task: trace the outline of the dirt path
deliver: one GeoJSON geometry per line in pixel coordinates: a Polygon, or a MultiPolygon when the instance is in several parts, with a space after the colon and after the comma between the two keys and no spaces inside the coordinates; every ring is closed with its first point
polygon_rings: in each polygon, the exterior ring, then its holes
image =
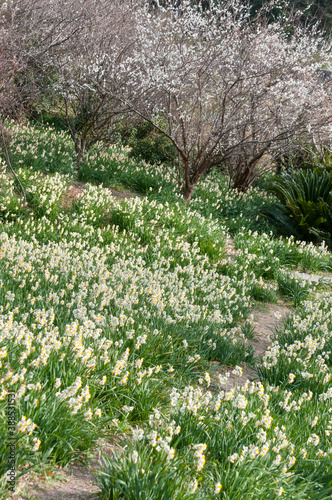
{"type": "Polygon", "coordinates": [[[73,466],[65,470],[61,469],[45,480],[42,476],[38,481],[33,480],[27,483],[25,488],[28,492],[19,498],[26,500],[91,500],[96,498],[96,494],[101,491],[95,484],[94,478],[90,469],[84,466],[73,466]]]}
{"type": "MultiPolygon", "coordinates": [[[[77,181],[69,186],[69,187],[63,198],[62,205],[63,207],[70,208],[72,204],[75,199],[79,199],[82,195],[82,194],[86,187],[86,183],[77,181]]],[[[119,201],[130,198],[136,198],[139,196],[130,192],[121,191],[111,188],[105,188],[110,191],[113,197],[119,201]]]]}
{"type": "MultiPolygon", "coordinates": [[[[255,309],[253,312],[254,339],[248,340],[248,344],[254,348],[254,358],[261,358],[271,343],[271,339],[277,326],[291,313],[291,309],[285,305],[268,304],[262,309],[255,309]]],[[[224,375],[229,374],[227,382],[224,386],[225,389],[229,390],[235,386],[242,387],[247,380],[258,380],[258,377],[253,367],[245,363],[241,365],[243,372],[241,377],[232,373],[233,368],[229,366],[224,366],[217,362],[213,362],[214,368],[212,377],[216,384],[218,374],[224,375]]],[[[298,277],[314,284],[320,282],[324,283],[328,286],[332,287],[332,277],[331,273],[325,273],[321,275],[306,273],[294,272],[298,277]]],[[[230,261],[238,254],[238,250],[234,247],[234,239],[228,237],[225,247],[226,255],[230,261]]]]}
{"type": "Polygon", "coordinates": [[[89,466],[74,464],[65,469],[56,466],[52,471],[46,471],[46,475],[38,475],[34,474],[30,475],[19,497],[13,497],[18,500],[96,500],[96,497],[100,490],[96,484],[93,472],[100,470],[99,460],[101,452],[111,458],[114,451],[120,449],[119,440],[118,436],[111,439],[102,439],[98,441],[98,447],[89,466]]]}
{"type": "MultiPolygon", "coordinates": [[[[270,344],[277,325],[283,321],[292,310],[284,305],[267,304],[264,310],[255,309],[253,312],[254,339],[248,340],[248,345],[251,345],[254,349],[254,358],[261,358],[270,344]]],[[[233,368],[229,366],[224,366],[217,362],[213,362],[214,370],[212,374],[212,379],[216,381],[219,374],[224,375],[228,372],[229,376],[227,382],[223,387],[224,389],[229,390],[236,386],[241,387],[245,384],[247,380],[258,380],[258,377],[254,368],[246,363],[242,363],[241,367],[243,371],[242,376],[232,374],[233,368]]]]}
{"type": "MultiPolygon", "coordinates": [[[[264,353],[270,344],[277,325],[291,312],[290,308],[284,305],[267,304],[260,309],[256,309],[252,312],[253,318],[254,338],[247,341],[254,349],[254,358],[261,358],[264,353]]],[[[236,386],[241,387],[245,384],[247,380],[259,380],[254,368],[246,363],[241,364],[242,372],[242,377],[232,373],[233,367],[222,365],[217,361],[213,363],[212,380],[219,385],[217,381],[219,374],[223,375],[228,374],[227,382],[223,386],[224,389],[229,390],[236,386]]],[[[234,247],[234,238],[228,238],[226,242],[225,249],[227,256],[230,261],[238,254],[238,250],[234,247]]]]}
{"type": "Polygon", "coordinates": [[[253,325],[255,329],[255,338],[248,343],[254,347],[256,357],[261,357],[271,343],[270,337],[272,337],[276,328],[287,316],[291,312],[290,308],[284,305],[268,304],[268,310],[262,312],[258,310],[254,311],[253,315],[254,317],[253,325]]]}

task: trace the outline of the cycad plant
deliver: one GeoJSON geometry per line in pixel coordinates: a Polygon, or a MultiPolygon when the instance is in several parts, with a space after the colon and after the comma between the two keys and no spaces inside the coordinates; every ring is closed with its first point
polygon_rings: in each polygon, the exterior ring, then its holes
{"type": "Polygon", "coordinates": [[[282,174],[271,182],[267,189],[272,192],[277,196],[281,203],[277,205],[266,208],[262,211],[263,215],[276,225],[278,230],[283,234],[292,234],[299,238],[307,240],[316,241],[324,240],[332,248],[332,173],[325,170],[321,171],[300,169],[282,174]]]}

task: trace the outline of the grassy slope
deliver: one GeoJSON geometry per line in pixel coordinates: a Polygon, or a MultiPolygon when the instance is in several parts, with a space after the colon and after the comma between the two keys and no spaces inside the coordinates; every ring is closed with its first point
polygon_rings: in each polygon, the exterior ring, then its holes
{"type": "Polygon", "coordinates": [[[29,207],[23,207],[15,191],[14,183],[2,172],[0,186],[1,247],[0,284],[0,400],[0,473],[6,472],[7,442],[6,391],[15,391],[18,428],[17,464],[21,471],[51,461],[64,465],[87,455],[101,436],[124,436],[125,452],[104,464],[100,482],[106,498],[232,498],[328,498],[332,491],[330,430],[332,425],[331,394],[332,300],[323,289],[319,294],[290,274],[294,269],[331,270],[332,256],[326,249],[253,232],[260,227],[259,209],[269,198],[255,189],[241,197],[228,190],[225,180],[214,173],[197,188],[192,204],[186,209],[168,170],[129,159],[126,149],[115,146],[98,154],[92,151],[80,174],[80,181],[103,182],[103,186],[89,185],[72,207],[62,201],[74,177],[73,149],[66,135],[49,129],[13,126],[12,160],[27,191],[29,207]],[[209,371],[211,360],[238,366],[244,361],[252,362],[252,353],[245,340],[247,317],[256,301],[275,302],[282,296],[297,306],[257,368],[263,383],[249,384],[243,391],[223,391],[223,385],[211,386],[209,371]],[[121,186],[146,196],[115,203],[105,186],[121,186]],[[239,253],[230,261],[223,250],[228,234],[233,234],[239,253]]]}

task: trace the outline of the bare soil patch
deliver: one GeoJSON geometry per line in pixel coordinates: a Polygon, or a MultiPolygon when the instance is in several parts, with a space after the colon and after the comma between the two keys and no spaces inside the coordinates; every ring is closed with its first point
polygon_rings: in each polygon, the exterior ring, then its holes
{"type": "Polygon", "coordinates": [[[211,373],[211,377],[214,384],[218,386],[218,391],[223,390],[228,391],[235,387],[243,387],[247,380],[252,381],[259,380],[257,375],[255,371],[251,366],[246,363],[242,363],[241,367],[243,371],[242,376],[237,376],[232,373],[234,367],[226,365],[222,365],[218,362],[216,360],[213,364],[215,370],[211,373]],[[220,376],[218,375],[225,376],[228,375],[227,381],[224,385],[220,386],[218,378],[220,376]]]}
{"type": "MultiPolygon", "coordinates": [[[[255,357],[260,359],[271,343],[271,339],[278,324],[280,324],[287,316],[292,311],[284,305],[268,304],[267,309],[262,311],[257,309],[253,311],[253,325],[255,329],[255,338],[247,341],[254,349],[255,357]]],[[[217,361],[213,362],[214,368],[212,375],[212,379],[216,384],[219,374],[223,376],[228,372],[229,376],[227,382],[223,387],[225,390],[229,390],[235,387],[241,387],[245,384],[247,380],[252,381],[258,381],[259,377],[253,367],[244,362],[241,366],[243,373],[240,377],[232,373],[234,367],[222,365],[217,361]]]]}
{"type": "Polygon", "coordinates": [[[254,347],[256,357],[261,357],[271,343],[271,339],[278,324],[280,324],[287,316],[291,312],[290,308],[284,305],[268,304],[268,311],[263,311],[255,310],[253,313],[254,319],[253,324],[255,328],[255,337],[253,340],[249,340],[248,343],[254,347]]]}
{"type": "Polygon", "coordinates": [[[96,498],[96,494],[101,491],[99,489],[95,484],[93,475],[90,469],[84,466],[79,466],[75,465],[67,469],[61,469],[53,476],[49,477],[46,479],[40,478],[39,482],[29,482],[27,485],[28,494],[21,497],[22,499],[27,500],[91,500],[96,498]]]}
{"type": "Polygon", "coordinates": [[[113,441],[103,439],[99,441],[97,449],[91,462],[88,466],[75,463],[66,468],[56,467],[53,472],[48,471],[43,475],[32,475],[26,481],[25,486],[18,500],[97,500],[100,490],[96,484],[93,472],[100,469],[99,459],[101,451],[105,455],[112,457],[113,452],[120,449],[118,442],[118,438],[115,436],[113,441]]]}
{"type": "Polygon", "coordinates": [[[225,245],[224,249],[226,253],[229,257],[232,257],[238,254],[238,250],[235,248],[234,243],[234,239],[232,238],[228,238],[225,245]]]}
{"type": "Polygon", "coordinates": [[[117,198],[120,200],[131,198],[139,198],[139,196],[135,194],[130,192],[120,191],[116,190],[112,188],[106,188],[109,189],[111,192],[113,197],[117,198]]]}
{"type": "Polygon", "coordinates": [[[75,182],[74,184],[70,185],[70,186],[67,191],[64,195],[62,202],[62,206],[66,208],[70,208],[72,205],[73,201],[79,199],[82,195],[83,191],[85,188],[85,184],[81,182],[75,182]]]}
{"type": "MultiPolygon", "coordinates": [[[[86,188],[86,183],[77,181],[69,186],[68,190],[64,195],[62,202],[62,206],[66,208],[70,208],[74,200],[78,200],[82,195],[83,192],[86,188]]],[[[130,198],[136,198],[139,196],[131,192],[121,191],[111,188],[105,188],[111,191],[112,196],[116,199],[114,201],[118,200],[118,201],[130,198]]]]}

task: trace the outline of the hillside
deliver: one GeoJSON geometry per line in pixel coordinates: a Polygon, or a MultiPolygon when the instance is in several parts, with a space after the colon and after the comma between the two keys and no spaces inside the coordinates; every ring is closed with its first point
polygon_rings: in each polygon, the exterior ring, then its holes
{"type": "Polygon", "coordinates": [[[156,166],[129,157],[129,149],[120,145],[91,149],[77,176],[72,143],[66,133],[50,128],[11,124],[13,165],[25,189],[28,205],[23,204],[15,183],[1,163],[0,180],[0,484],[5,499],[9,494],[4,475],[8,469],[8,394],[15,394],[17,437],[15,452],[17,471],[15,498],[51,498],[91,499],[98,490],[104,499],[276,499],[332,499],[332,295],[332,254],[326,247],[275,236],[259,212],[272,198],[257,186],[242,195],[228,188],[228,180],[218,171],[210,173],[197,187],[187,207],[169,170],[162,165],[156,166]],[[68,465],[84,464],[86,490],[63,493],[55,480],[68,465]],[[95,471],[95,480],[87,471],[90,466],[95,471]],[[104,456],[98,464],[98,449],[104,456]]]}

